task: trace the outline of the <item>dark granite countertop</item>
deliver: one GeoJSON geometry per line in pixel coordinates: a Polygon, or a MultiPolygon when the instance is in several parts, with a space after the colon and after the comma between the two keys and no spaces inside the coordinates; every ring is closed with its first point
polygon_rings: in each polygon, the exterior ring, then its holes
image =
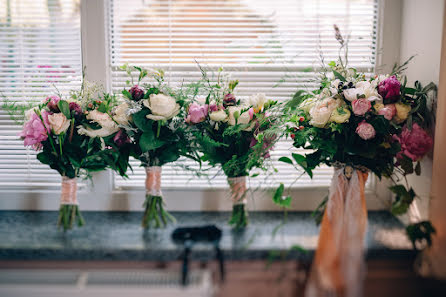
{"type": "MultiPolygon", "coordinates": [[[[55,226],[58,213],[47,211],[42,212],[22,211],[0,211],[0,260],[83,260],[168,261],[180,259],[183,250],[172,242],[171,235],[176,226],[195,226],[207,224],[215,224],[223,230],[221,246],[226,259],[265,259],[278,252],[282,252],[282,256],[292,259],[310,260],[317,243],[318,229],[309,212],[289,212],[285,225],[282,212],[250,212],[250,226],[244,232],[232,232],[227,223],[229,213],[221,212],[175,212],[178,223],[161,230],[144,231],[140,226],[141,212],[82,212],[87,224],[83,227],[74,229],[64,233],[55,226]],[[307,251],[293,249],[292,246],[300,246],[307,251]]],[[[403,225],[387,212],[369,212],[369,225],[366,243],[368,257],[412,257],[416,254],[411,250],[411,246],[405,235],[403,225]]],[[[215,257],[212,247],[198,245],[193,248],[192,259],[207,259],[215,257]]]]}

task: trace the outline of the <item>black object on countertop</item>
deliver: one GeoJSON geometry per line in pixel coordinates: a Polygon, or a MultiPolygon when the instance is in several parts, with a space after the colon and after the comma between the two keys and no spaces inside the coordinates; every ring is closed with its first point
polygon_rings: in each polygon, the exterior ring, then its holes
{"type": "Polygon", "coordinates": [[[186,285],[188,280],[189,260],[191,250],[195,243],[200,243],[209,244],[213,245],[216,253],[216,258],[219,263],[221,279],[223,282],[225,274],[224,263],[224,259],[223,254],[219,246],[220,241],[222,236],[222,231],[214,225],[207,225],[209,226],[195,227],[183,227],[175,229],[172,234],[172,239],[176,244],[184,246],[183,256],[182,277],[182,285],[186,285]]]}

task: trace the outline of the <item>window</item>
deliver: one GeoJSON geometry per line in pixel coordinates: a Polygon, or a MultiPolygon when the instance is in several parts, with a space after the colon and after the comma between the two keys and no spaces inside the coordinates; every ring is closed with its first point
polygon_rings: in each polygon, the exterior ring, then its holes
{"type": "MultiPolygon", "coordinates": [[[[222,67],[240,81],[236,95],[241,98],[261,91],[271,99],[284,100],[291,97],[298,88],[314,88],[316,84],[308,83],[316,74],[306,70],[318,64],[320,51],[326,61],[337,59],[338,44],[333,37],[333,23],[337,24],[345,35],[350,34],[350,64],[364,71],[374,71],[377,45],[378,15],[383,13],[375,0],[128,0],[2,0],[0,4],[0,92],[9,99],[20,102],[42,99],[57,88],[62,93],[80,86],[83,67],[87,67],[87,74],[90,80],[104,82],[109,90],[120,93],[126,83],[126,75],[117,68],[125,63],[166,69],[166,79],[173,85],[198,80],[200,76],[195,60],[205,67],[222,67]]],[[[55,209],[54,200],[59,198],[60,177],[45,165],[40,164],[35,158],[35,152],[24,148],[17,135],[21,128],[0,108],[0,188],[2,192],[0,208],[19,209],[55,209]]],[[[218,210],[231,208],[230,202],[225,200],[227,183],[223,175],[216,170],[211,181],[204,178],[199,179],[175,166],[164,166],[163,171],[163,187],[167,204],[171,210],[218,210]]],[[[134,173],[126,181],[106,171],[93,177],[94,187],[89,187],[79,195],[83,210],[141,210],[144,173],[138,162],[133,162],[134,173]]],[[[312,181],[305,175],[293,184],[299,209],[313,209],[326,192],[332,173],[329,168],[320,168],[312,181]]],[[[271,158],[279,172],[270,177],[260,176],[251,180],[251,187],[276,185],[279,181],[289,185],[302,173],[276,161],[279,156],[288,154],[291,147],[289,142],[283,141],[276,146],[271,158]]],[[[254,209],[272,209],[269,194],[257,200],[254,209]]],[[[192,164],[186,160],[180,160],[185,164],[192,164]]]]}
{"type": "MultiPolygon", "coordinates": [[[[320,52],[326,61],[337,60],[339,46],[334,37],[333,24],[337,24],[345,35],[349,35],[350,65],[369,72],[373,70],[375,63],[377,4],[372,0],[355,1],[351,0],[326,1],[250,0],[206,1],[188,0],[150,1],[130,0],[111,0],[108,4],[111,81],[112,90],[119,93],[125,85],[126,74],[117,67],[125,63],[165,69],[167,81],[173,86],[198,80],[201,75],[195,61],[205,67],[216,69],[221,66],[235,78],[241,80],[235,94],[239,97],[247,97],[258,92],[264,92],[270,99],[283,100],[290,98],[298,88],[314,89],[317,85],[307,82],[316,76],[307,70],[318,65],[320,52]]],[[[279,173],[268,177],[261,175],[253,179],[254,185],[272,185],[280,182],[297,187],[310,186],[328,186],[333,172],[330,168],[319,168],[312,179],[305,175],[295,182],[302,172],[298,172],[289,165],[277,162],[278,157],[289,154],[292,145],[287,141],[280,141],[272,154],[272,159],[279,173]]],[[[204,178],[199,179],[170,165],[163,167],[163,187],[172,188],[197,187],[226,187],[225,177],[215,170],[209,175],[213,178],[208,184],[204,178]]],[[[132,162],[134,172],[129,180],[115,177],[115,186],[125,188],[143,187],[144,171],[136,160],[132,162]]],[[[192,161],[180,160],[185,165],[193,165],[192,161]]]]}
{"type": "MultiPolygon", "coordinates": [[[[35,101],[40,101],[57,90],[66,95],[69,90],[80,86],[82,75],[80,22],[80,0],[6,0],[0,2],[0,88],[2,97],[14,102],[35,101]]],[[[12,120],[6,112],[0,109],[0,188],[60,188],[60,178],[56,172],[36,160],[34,150],[23,148],[23,142],[17,137],[21,127],[12,120]]]]}

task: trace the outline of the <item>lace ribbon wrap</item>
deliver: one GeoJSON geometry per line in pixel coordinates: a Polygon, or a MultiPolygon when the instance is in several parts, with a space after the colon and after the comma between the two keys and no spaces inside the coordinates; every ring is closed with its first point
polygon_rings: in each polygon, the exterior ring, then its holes
{"type": "Polygon", "coordinates": [[[69,178],[65,176],[62,176],[61,189],[61,205],[78,205],[77,196],[77,179],[75,178],[69,178]]]}
{"type": "Polygon", "coordinates": [[[317,248],[305,293],[306,297],[338,296],[347,297],[357,297],[362,296],[362,285],[365,274],[364,253],[364,242],[367,225],[367,214],[364,190],[368,172],[361,169],[346,166],[344,167],[336,167],[329,192],[329,200],[322,220],[317,248]]]}
{"type": "Polygon", "coordinates": [[[247,188],[246,190],[246,176],[242,176],[238,177],[231,177],[227,178],[231,193],[231,198],[233,205],[244,204],[248,203],[247,202],[246,195],[247,188]]]}
{"type": "Polygon", "coordinates": [[[146,173],[145,187],[146,191],[146,195],[157,196],[162,196],[161,187],[161,177],[162,167],[160,166],[152,166],[148,167],[145,167],[146,173]]]}

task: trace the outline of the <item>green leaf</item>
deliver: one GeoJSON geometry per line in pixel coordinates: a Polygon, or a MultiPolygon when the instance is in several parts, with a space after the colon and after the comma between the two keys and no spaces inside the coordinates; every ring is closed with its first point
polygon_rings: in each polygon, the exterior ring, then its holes
{"type": "Polygon", "coordinates": [[[288,208],[291,204],[291,197],[289,196],[283,197],[284,188],[284,184],[282,182],[278,188],[277,188],[275,193],[273,197],[273,202],[278,205],[282,207],[288,208]]]}
{"type": "Polygon", "coordinates": [[[417,162],[415,169],[415,172],[417,176],[418,174],[418,177],[421,173],[421,167],[420,162],[417,162]]]}
{"type": "Polygon", "coordinates": [[[413,245],[415,249],[416,247],[416,242],[419,242],[426,241],[429,247],[432,245],[432,234],[436,234],[436,231],[431,222],[427,221],[423,221],[407,226],[406,230],[407,234],[413,245]]]}
{"type": "Polygon", "coordinates": [[[291,164],[292,166],[293,162],[290,158],[284,156],[284,157],[279,158],[278,161],[290,164],[291,164]]]}
{"type": "Polygon", "coordinates": [[[405,174],[412,174],[414,171],[413,167],[413,163],[412,159],[411,159],[405,155],[403,155],[403,157],[398,159],[398,161],[401,165],[401,168],[404,170],[405,174]]]}
{"type": "Polygon", "coordinates": [[[145,131],[141,136],[139,141],[139,145],[143,153],[152,150],[159,148],[165,144],[165,141],[155,138],[153,131],[149,130],[150,131],[145,131]]]}
{"type": "Polygon", "coordinates": [[[152,122],[150,121],[146,118],[147,114],[149,114],[149,110],[145,109],[142,109],[142,110],[132,115],[132,119],[137,128],[144,132],[148,131],[152,131],[152,122]]]}
{"type": "Polygon", "coordinates": [[[130,92],[124,89],[123,91],[122,89],[122,94],[127,98],[131,100],[133,100],[133,98],[130,92]]]}
{"type": "Polygon", "coordinates": [[[68,102],[64,100],[60,100],[58,103],[59,110],[64,114],[67,119],[70,119],[71,117],[69,106],[69,104],[68,102]]]}
{"type": "Polygon", "coordinates": [[[336,78],[342,80],[340,81],[346,82],[346,80],[344,76],[343,76],[338,72],[334,70],[333,69],[333,73],[336,78]]]}
{"type": "Polygon", "coordinates": [[[309,168],[306,157],[302,155],[294,153],[292,153],[292,156],[296,162],[298,164],[305,170],[308,175],[312,178],[313,176],[312,170],[309,168]]]}

